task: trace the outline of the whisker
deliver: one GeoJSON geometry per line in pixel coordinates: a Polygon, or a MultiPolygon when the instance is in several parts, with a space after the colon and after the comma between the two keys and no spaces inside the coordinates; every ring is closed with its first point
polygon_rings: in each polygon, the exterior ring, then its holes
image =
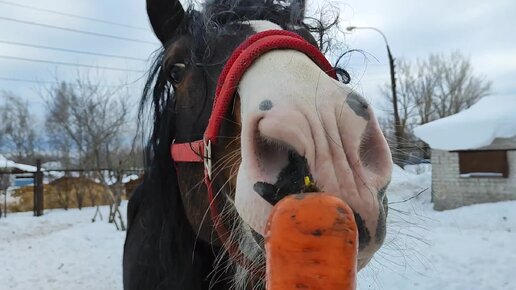
{"type": "Polygon", "coordinates": [[[407,202],[415,198],[416,198],[429,189],[429,187],[426,188],[414,195],[409,198],[399,201],[390,202],[388,203],[389,205],[392,204],[398,204],[407,202]]]}

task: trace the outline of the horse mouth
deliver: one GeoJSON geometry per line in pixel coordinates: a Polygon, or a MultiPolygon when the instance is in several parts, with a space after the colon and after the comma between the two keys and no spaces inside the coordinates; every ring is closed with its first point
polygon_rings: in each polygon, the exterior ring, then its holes
{"type": "Polygon", "coordinates": [[[314,180],[309,168],[306,158],[300,154],[291,146],[287,143],[258,134],[255,141],[256,170],[261,178],[253,186],[254,191],[273,206],[287,195],[309,192],[317,192],[321,191],[314,180]]]}

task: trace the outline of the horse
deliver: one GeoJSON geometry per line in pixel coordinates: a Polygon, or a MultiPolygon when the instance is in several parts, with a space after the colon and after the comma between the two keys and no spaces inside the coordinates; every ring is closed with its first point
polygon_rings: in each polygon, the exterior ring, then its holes
{"type": "Polygon", "coordinates": [[[328,192],[344,200],[353,210],[359,234],[358,269],[364,268],[382,244],[386,233],[387,199],[385,191],[391,179],[392,160],[389,148],[370,105],[346,84],[347,71],[331,65],[321,52],[314,33],[325,33],[321,22],[310,22],[305,15],[306,0],[211,0],[184,8],[178,0],[147,0],[146,7],[153,31],[162,44],[151,67],[140,104],[140,120],[151,128],[145,152],[146,166],[143,182],[131,196],[127,212],[128,224],[123,259],[123,289],[265,289],[264,235],[268,216],[273,206],[286,195],[307,192],[328,192]]]}

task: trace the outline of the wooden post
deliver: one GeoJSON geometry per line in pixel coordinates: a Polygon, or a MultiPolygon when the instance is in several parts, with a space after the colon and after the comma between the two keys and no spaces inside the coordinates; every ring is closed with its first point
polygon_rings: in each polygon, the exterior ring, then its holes
{"type": "Polygon", "coordinates": [[[37,196],[37,173],[36,171],[33,175],[33,192],[34,190],[33,197],[33,215],[36,216],[37,216],[37,203],[38,205],[37,196]]]}
{"type": "MultiPolygon", "coordinates": [[[[3,215],[4,213],[4,218],[8,217],[7,216],[7,189],[4,189],[4,211],[3,215]]],[[[1,211],[0,214],[1,216],[1,211]]]]}
{"type": "Polygon", "coordinates": [[[3,212],[2,209],[0,209],[0,219],[3,213],[4,218],[6,217],[7,209],[7,190],[10,184],[9,177],[11,176],[5,172],[0,172],[0,192],[1,194],[3,191],[4,196],[3,205],[3,212]]]}
{"type": "Polygon", "coordinates": [[[35,216],[39,216],[43,215],[44,205],[43,183],[43,174],[41,170],[41,161],[39,158],[37,161],[37,170],[35,174],[34,192],[35,198],[35,216]]]}
{"type": "MultiPolygon", "coordinates": [[[[3,215],[2,209],[0,206],[0,218],[2,218],[2,213],[3,215]]],[[[6,198],[4,200],[4,211],[6,211],[5,209],[6,205],[5,207],[6,203],[6,198]]],[[[2,191],[1,188],[0,186],[0,188],[0,196],[2,191]]],[[[6,196],[6,192],[5,195],[6,196]]]]}

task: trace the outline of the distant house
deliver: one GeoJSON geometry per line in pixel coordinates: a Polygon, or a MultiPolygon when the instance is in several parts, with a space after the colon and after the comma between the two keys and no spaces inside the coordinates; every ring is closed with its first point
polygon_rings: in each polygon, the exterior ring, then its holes
{"type": "Polygon", "coordinates": [[[6,158],[0,154],[0,175],[10,175],[10,181],[11,185],[19,187],[23,186],[32,185],[34,182],[34,174],[38,169],[34,166],[17,163],[10,160],[6,158]]]}
{"type": "Polygon", "coordinates": [[[417,127],[414,133],[432,148],[432,196],[435,209],[440,210],[450,209],[472,204],[508,200],[516,200],[516,97],[485,97],[470,108],[457,114],[417,127]]]}

